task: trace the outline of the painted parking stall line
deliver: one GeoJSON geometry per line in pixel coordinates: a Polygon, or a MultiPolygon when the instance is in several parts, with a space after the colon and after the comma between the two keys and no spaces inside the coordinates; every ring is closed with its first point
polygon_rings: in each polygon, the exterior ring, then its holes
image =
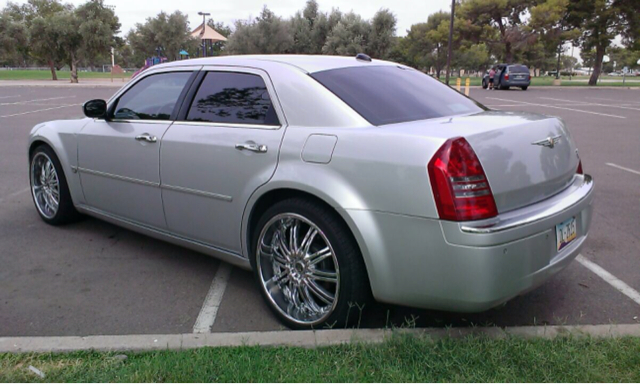
{"type": "Polygon", "coordinates": [[[575,259],[582,265],[600,277],[606,282],[612,286],[617,290],[623,294],[628,297],[636,303],[640,305],[640,293],[625,283],[621,280],[611,274],[598,265],[584,257],[583,255],[579,254],[575,259]]]}
{"type": "Polygon", "coordinates": [[[193,328],[193,333],[208,333],[211,331],[211,327],[214,325],[218,310],[222,301],[232,270],[232,266],[222,261],[216,273],[204,302],[193,328]]]}
{"type": "Polygon", "coordinates": [[[632,173],[639,175],[640,175],[640,171],[638,171],[628,168],[612,163],[606,163],[606,165],[612,167],[626,171],[632,173]]]}
{"type": "Polygon", "coordinates": [[[79,106],[82,104],[68,104],[70,105],[65,105],[48,108],[31,111],[14,114],[0,116],[0,118],[5,118],[18,116],[35,113],[47,111],[64,108],[75,106],[79,106]]]}
{"type": "MultiPolygon", "coordinates": [[[[601,106],[611,108],[627,109],[630,110],[640,111],[640,108],[636,108],[628,107],[621,105],[615,105],[596,103],[587,103],[584,105],[597,106],[601,106]]],[[[559,101],[566,102],[566,100],[559,99],[546,97],[540,97],[538,98],[543,99],[555,101],[559,101]]],[[[581,102],[575,102],[578,103],[583,103],[581,102]]]]}
{"type": "Polygon", "coordinates": [[[5,200],[10,199],[14,197],[18,196],[22,194],[30,191],[30,188],[26,188],[12,193],[6,196],[2,197],[0,197],[0,203],[1,203],[5,200]]]}
{"type": "Polygon", "coordinates": [[[549,108],[565,110],[576,112],[580,112],[588,114],[600,115],[601,116],[617,118],[622,119],[626,119],[626,117],[622,116],[606,114],[595,112],[576,109],[572,108],[562,107],[552,105],[533,103],[518,101],[498,98],[488,97],[488,99],[496,100],[504,102],[515,103],[519,103],[524,105],[539,106],[549,108]]]}
{"type": "Polygon", "coordinates": [[[49,98],[37,99],[22,101],[7,103],[0,103],[0,106],[15,105],[25,104],[33,102],[42,101],[47,101],[63,99],[72,98],[76,96],[65,96],[63,97],[55,97],[49,98]]]}

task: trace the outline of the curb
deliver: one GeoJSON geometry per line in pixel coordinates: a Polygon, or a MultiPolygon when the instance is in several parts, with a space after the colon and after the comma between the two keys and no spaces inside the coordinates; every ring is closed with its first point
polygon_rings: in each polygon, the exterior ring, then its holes
{"type": "Polygon", "coordinates": [[[120,88],[125,85],[129,81],[123,82],[97,82],[82,82],[74,84],[64,81],[60,81],[58,82],[49,80],[40,82],[25,82],[17,80],[0,80],[0,88],[5,87],[36,87],[59,88],[120,88]]]}
{"type": "Polygon", "coordinates": [[[57,352],[85,351],[89,350],[102,351],[141,351],[190,349],[205,347],[261,346],[276,346],[313,347],[336,345],[354,342],[380,343],[395,335],[407,334],[426,337],[436,340],[447,338],[465,338],[471,336],[480,336],[499,339],[510,337],[553,339],[559,337],[590,337],[605,338],[640,337],[640,324],[623,324],[619,325],[538,326],[530,326],[499,328],[495,327],[449,328],[399,329],[377,329],[257,332],[155,335],[104,335],[80,337],[75,336],[47,337],[0,337],[0,353],[57,352]]]}

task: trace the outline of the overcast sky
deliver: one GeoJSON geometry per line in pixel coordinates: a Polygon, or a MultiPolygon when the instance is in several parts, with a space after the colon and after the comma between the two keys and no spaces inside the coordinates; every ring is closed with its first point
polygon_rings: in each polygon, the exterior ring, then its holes
{"type": "MultiPolygon", "coordinates": [[[[171,13],[177,9],[188,15],[191,27],[195,28],[202,20],[197,11],[210,12],[213,19],[232,25],[235,20],[243,20],[257,16],[265,4],[277,15],[286,17],[290,16],[305,6],[305,0],[281,0],[275,1],[257,0],[205,1],[183,0],[179,1],[171,0],[156,0],[152,1],[130,0],[105,0],[106,4],[113,5],[122,25],[121,34],[126,34],[134,25],[156,15],[161,11],[171,13]]],[[[398,21],[397,34],[403,37],[412,24],[425,21],[429,15],[440,10],[450,10],[451,0],[427,0],[417,1],[403,0],[387,1],[379,0],[353,1],[317,0],[321,11],[329,11],[333,8],[338,8],[345,13],[352,10],[368,20],[381,8],[389,8],[396,16],[398,21]]],[[[62,0],[77,5],[84,3],[84,0],[62,0]]],[[[7,4],[7,0],[0,0],[1,9],[7,4]]],[[[13,0],[18,3],[25,3],[26,0],[13,0]]]]}

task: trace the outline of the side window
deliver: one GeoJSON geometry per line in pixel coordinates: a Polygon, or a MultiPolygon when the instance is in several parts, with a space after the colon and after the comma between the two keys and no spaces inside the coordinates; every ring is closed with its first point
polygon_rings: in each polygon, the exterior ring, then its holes
{"type": "Polygon", "coordinates": [[[280,125],[262,77],[252,74],[229,72],[208,72],[204,78],[196,94],[188,112],[187,121],[193,121],[236,124],[280,125]]]}
{"type": "Polygon", "coordinates": [[[143,120],[169,120],[176,103],[192,72],[171,72],[151,75],[141,80],[124,93],[117,102],[114,114],[114,119],[143,120]]]}

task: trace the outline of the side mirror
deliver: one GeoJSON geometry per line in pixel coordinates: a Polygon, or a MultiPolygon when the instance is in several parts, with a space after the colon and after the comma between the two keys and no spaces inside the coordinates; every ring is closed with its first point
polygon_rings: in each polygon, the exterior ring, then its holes
{"type": "Polygon", "coordinates": [[[96,99],[85,102],[83,105],[83,111],[85,115],[90,118],[106,118],[107,114],[107,104],[105,100],[99,99],[96,99]]]}

